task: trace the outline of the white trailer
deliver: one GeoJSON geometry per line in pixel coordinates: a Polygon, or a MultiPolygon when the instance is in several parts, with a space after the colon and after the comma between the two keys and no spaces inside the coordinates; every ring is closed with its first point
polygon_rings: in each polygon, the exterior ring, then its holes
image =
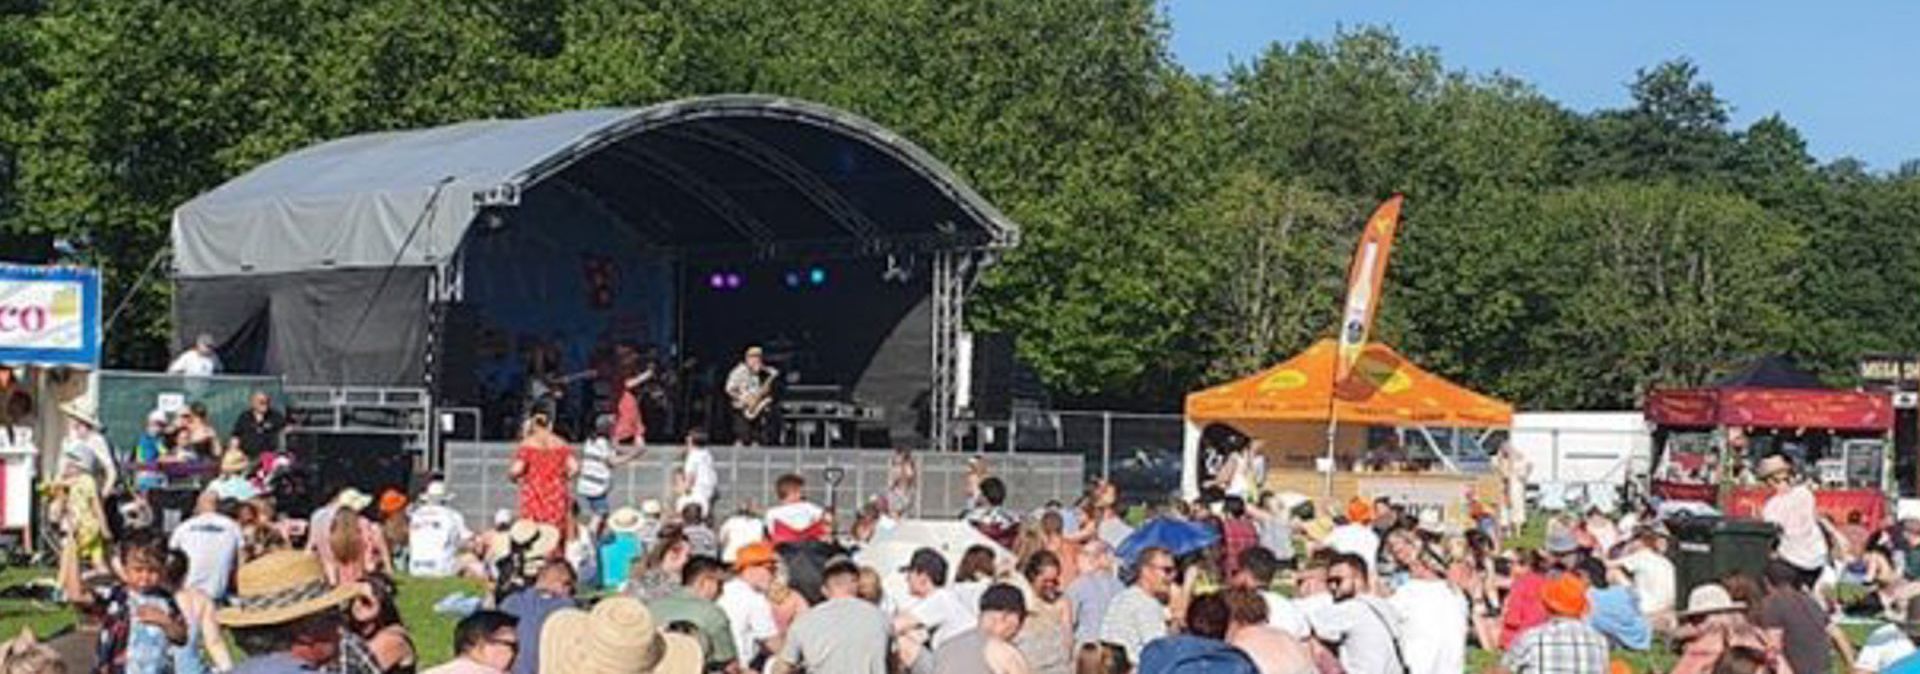
{"type": "Polygon", "coordinates": [[[1516,412],[1509,439],[1531,465],[1527,482],[1531,486],[1553,483],[1564,485],[1605,485],[1621,487],[1648,474],[1652,458],[1651,430],[1640,411],[1557,412],[1516,412]]]}

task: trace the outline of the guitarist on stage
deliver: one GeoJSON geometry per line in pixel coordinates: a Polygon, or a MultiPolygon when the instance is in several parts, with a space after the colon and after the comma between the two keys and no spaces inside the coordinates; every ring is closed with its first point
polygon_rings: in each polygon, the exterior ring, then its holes
{"type": "Polygon", "coordinates": [[[735,443],[739,445],[759,445],[771,442],[770,434],[777,428],[771,423],[774,415],[777,370],[764,364],[762,348],[753,345],[746,350],[743,361],[732,369],[725,382],[725,391],[731,402],[735,443]]]}

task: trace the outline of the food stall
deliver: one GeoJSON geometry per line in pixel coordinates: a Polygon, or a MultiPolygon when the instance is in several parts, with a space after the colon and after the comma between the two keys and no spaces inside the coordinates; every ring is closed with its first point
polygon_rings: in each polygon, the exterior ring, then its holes
{"type": "Polygon", "coordinates": [[[0,530],[20,537],[24,547],[31,548],[37,479],[53,468],[55,455],[67,428],[59,409],[63,404],[86,397],[91,389],[90,373],[99,362],[101,336],[98,274],[94,270],[68,267],[44,267],[0,263],[0,369],[7,371],[0,375],[0,530]]]}
{"type": "Polygon", "coordinates": [[[1886,521],[1890,455],[1888,438],[1895,418],[1888,394],[1833,389],[1779,357],[1761,359],[1707,388],[1655,390],[1647,398],[1645,415],[1654,432],[1655,461],[1649,492],[1661,499],[1712,503],[1734,517],[1757,517],[1767,493],[1751,479],[1759,459],[1775,453],[1788,455],[1813,482],[1819,510],[1841,524],[1857,511],[1867,527],[1877,528],[1886,521]]]}
{"type": "Polygon", "coordinates": [[[1336,344],[1325,339],[1289,360],[1252,375],[1190,394],[1186,399],[1183,492],[1189,498],[1197,497],[1221,460],[1213,438],[1245,437],[1243,445],[1265,460],[1264,489],[1296,492],[1338,503],[1355,496],[1369,499],[1384,495],[1419,507],[1437,509],[1450,521],[1464,521],[1468,495],[1489,504],[1498,501],[1499,478],[1485,470],[1465,470],[1446,442],[1436,442],[1434,438],[1466,439],[1476,435],[1463,430],[1510,427],[1513,413],[1512,405],[1465,388],[1423,370],[1384,344],[1368,343],[1348,379],[1333,384],[1336,344]],[[1328,431],[1330,420],[1335,430],[1329,462],[1328,431]]]}

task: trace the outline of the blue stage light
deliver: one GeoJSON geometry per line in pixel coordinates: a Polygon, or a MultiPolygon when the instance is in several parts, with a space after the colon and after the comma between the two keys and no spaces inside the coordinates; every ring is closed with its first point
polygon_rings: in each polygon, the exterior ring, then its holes
{"type": "Polygon", "coordinates": [[[798,271],[789,271],[784,274],[783,281],[788,288],[796,288],[800,286],[801,282],[801,277],[798,271]]]}
{"type": "Polygon", "coordinates": [[[815,266],[810,269],[808,273],[808,279],[811,284],[817,286],[824,285],[827,279],[827,272],[823,267],[815,266]]]}

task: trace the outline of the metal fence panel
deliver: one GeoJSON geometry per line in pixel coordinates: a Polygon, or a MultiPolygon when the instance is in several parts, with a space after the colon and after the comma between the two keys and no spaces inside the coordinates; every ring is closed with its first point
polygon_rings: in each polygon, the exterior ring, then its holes
{"type": "MultiPolygon", "coordinates": [[[[712,447],[716,470],[720,478],[714,512],[729,513],[748,501],[763,507],[773,501],[773,483],[782,473],[797,472],[807,479],[807,496],[819,504],[828,502],[828,487],[822,473],[830,465],[846,470],[837,492],[842,517],[848,517],[861,504],[883,492],[887,485],[891,453],[877,450],[712,447]]],[[[473,523],[488,522],[496,509],[517,510],[518,488],[506,478],[516,446],[505,442],[451,442],[446,443],[445,474],[456,507],[473,523]]],[[[985,456],[991,472],[1008,483],[1008,507],[1022,511],[1037,508],[1054,499],[1067,504],[1079,495],[1085,470],[1083,458],[1076,454],[997,454],[985,456]]],[[[964,510],[966,463],[975,453],[915,453],[920,474],[913,513],[922,517],[952,517],[964,510]]],[[[677,446],[649,446],[643,458],[615,469],[613,502],[618,505],[637,504],[650,498],[672,506],[672,471],[678,468],[682,453],[677,446]]]]}

